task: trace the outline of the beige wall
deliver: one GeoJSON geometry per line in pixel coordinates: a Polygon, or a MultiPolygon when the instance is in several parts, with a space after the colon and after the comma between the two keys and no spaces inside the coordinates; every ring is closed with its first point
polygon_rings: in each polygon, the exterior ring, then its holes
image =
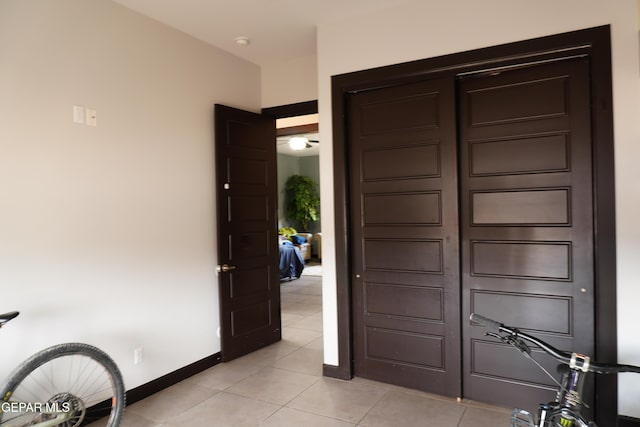
{"type": "MultiPolygon", "coordinates": [[[[487,0],[480,2],[462,0],[427,2],[415,0],[394,8],[342,21],[321,25],[318,30],[318,62],[320,138],[323,142],[320,148],[323,246],[323,292],[325,363],[336,365],[338,353],[334,246],[332,146],[331,97],[330,79],[332,75],[436,56],[611,23],[612,33],[614,116],[616,163],[618,306],[618,336],[620,361],[640,365],[640,337],[637,333],[637,308],[640,304],[637,263],[640,255],[640,193],[637,188],[640,177],[637,161],[640,157],[640,122],[637,115],[640,110],[640,87],[637,2],[601,0],[541,0],[534,2],[506,0],[487,0]]],[[[640,381],[631,375],[620,375],[620,413],[640,417],[637,400],[640,395],[640,381]]]]}
{"type": "Polygon", "coordinates": [[[301,102],[316,100],[318,95],[317,80],[317,63],[315,55],[288,61],[269,64],[262,66],[261,70],[262,92],[262,108],[284,105],[301,102]]]}
{"type": "Polygon", "coordinates": [[[0,333],[0,378],[29,354],[49,344],[72,340],[93,343],[111,353],[123,372],[127,388],[132,388],[219,351],[217,280],[214,269],[217,256],[215,221],[213,103],[223,103],[255,111],[260,109],[260,68],[106,0],[4,0],[0,1],[0,255],[1,310],[21,310],[23,314],[0,333]],[[72,123],[73,104],[97,109],[97,128],[72,123]],[[145,361],[133,366],[133,350],[142,345],[145,361]]]}

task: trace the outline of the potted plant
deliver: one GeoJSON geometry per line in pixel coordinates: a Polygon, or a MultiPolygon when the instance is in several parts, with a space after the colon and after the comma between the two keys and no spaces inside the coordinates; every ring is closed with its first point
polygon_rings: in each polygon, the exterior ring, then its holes
{"type": "Polygon", "coordinates": [[[308,230],[308,226],[310,222],[318,220],[319,216],[320,199],[317,191],[315,182],[309,176],[297,175],[291,175],[288,179],[285,185],[286,212],[288,219],[301,226],[302,230],[308,230]]]}

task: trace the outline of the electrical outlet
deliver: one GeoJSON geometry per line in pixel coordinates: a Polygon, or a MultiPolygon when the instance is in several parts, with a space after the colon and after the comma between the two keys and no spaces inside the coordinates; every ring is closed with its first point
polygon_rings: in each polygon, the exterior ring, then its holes
{"type": "Polygon", "coordinates": [[[142,363],[143,359],[143,348],[141,347],[136,347],[138,348],[134,349],[134,364],[136,365],[142,363]]]}

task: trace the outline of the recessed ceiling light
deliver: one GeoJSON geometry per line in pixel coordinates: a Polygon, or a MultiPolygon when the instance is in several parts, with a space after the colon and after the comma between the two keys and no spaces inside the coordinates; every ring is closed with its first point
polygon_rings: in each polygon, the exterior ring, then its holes
{"type": "Polygon", "coordinates": [[[236,44],[240,46],[246,46],[250,44],[250,40],[248,37],[242,36],[238,36],[240,37],[236,37],[235,40],[236,44]]]}

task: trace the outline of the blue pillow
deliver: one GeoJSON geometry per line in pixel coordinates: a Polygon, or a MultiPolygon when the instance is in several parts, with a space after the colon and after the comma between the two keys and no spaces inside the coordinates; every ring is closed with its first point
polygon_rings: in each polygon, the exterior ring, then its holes
{"type": "Polygon", "coordinates": [[[296,235],[294,235],[290,236],[290,238],[293,243],[299,245],[303,244],[307,242],[307,240],[305,237],[296,235]]]}

